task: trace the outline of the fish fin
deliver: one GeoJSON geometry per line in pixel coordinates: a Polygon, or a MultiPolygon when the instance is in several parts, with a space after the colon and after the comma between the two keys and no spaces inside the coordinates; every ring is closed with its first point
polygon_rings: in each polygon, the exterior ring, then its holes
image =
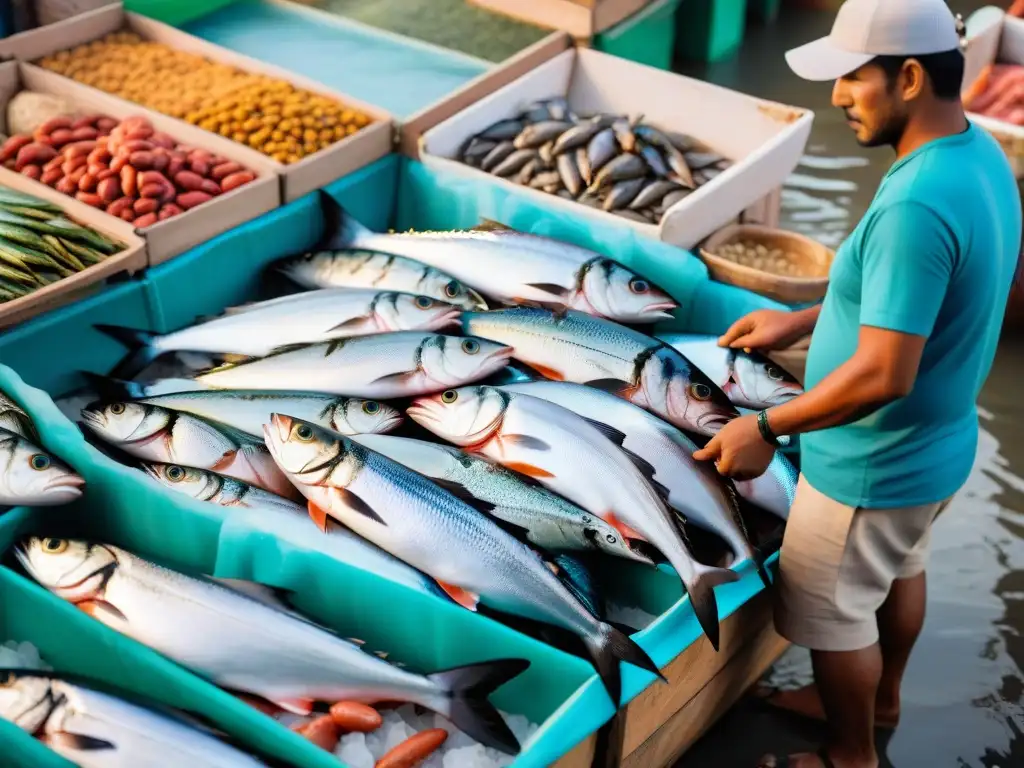
{"type": "Polygon", "coordinates": [[[414,379],[421,373],[417,370],[403,372],[390,374],[375,379],[371,384],[392,384],[405,383],[414,379]]]}
{"type": "Polygon", "coordinates": [[[319,195],[321,208],[324,218],[324,236],[314,251],[325,251],[350,249],[360,247],[360,241],[373,233],[345,210],[335,198],[321,189],[319,195]]]}
{"type": "Polygon", "coordinates": [[[385,526],[387,525],[386,521],[363,500],[355,494],[345,489],[339,488],[332,488],[332,494],[336,496],[341,502],[353,511],[358,513],[385,526]]]}
{"type": "Polygon", "coordinates": [[[504,465],[506,468],[532,478],[551,478],[556,476],[539,467],[523,462],[511,462],[504,465]]]}
{"type": "Polygon", "coordinates": [[[310,715],[313,711],[315,701],[311,699],[293,698],[295,699],[285,698],[268,698],[268,700],[283,710],[293,714],[305,716],[310,715]]]}
{"type": "Polygon", "coordinates": [[[52,747],[60,747],[71,750],[80,751],[92,751],[116,749],[116,745],[110,741],[82,734],[76,734],[64,731],[46,734],[42,742],[52,747]]]}
{"type": "Polygon", "coordinates": [[[669,500],[671,493],[667,487],[655,479],[656,469],[651,463],[642,457],[623,447],[622,451],[631,461],[658,496],[666,507],[670,507],[669,500]]]}
{"type": "Polygon", "coordinates": [[[471,611],[476,611],[479,603],[479,596],[458,586],[444,582],[438,581],[439,587],[454,601],[465,608],[471,611]]]}
{"type": "Polygon", "coordinates": [[[472,231],[489,232],[515,231],[513,228],[495,220],[487,218],[482,218],[479,224],[472,228],[472,231]]]}
{"type": "Polygon", "coordinates": [[[521,434],[508,434],[501,436],[500,441],[518,447],[538,451],[549,451],[551,448],[550,444],[532,436],[521,434]]]}
{"type": "Polygon", "coordinates": [[[621,396],[633,386],[630,383],[619,379],[607,378],[609,379],[598,379],[585,382],[585,385],[594,388],[611,393],[617,396],[621,396]]]}
{"type": "Polygon", "coordinates": [[[76,607],[93,618],[106,624],[109,624],[111,619],[115,620],[119,622],[127,623],[127,617],[118,609],[112,604],[104,600],[87,600],[76,603],[76,607]]]}
{"type": "Polygon", "coordinates": [[[617,429],[600,421],[581,416],[586,422],[599,431],[607,438],[621,448],[627,435],[617,429]]]}
{"type": "Polygon", "coordinates": [[[141,398],[145,396],[144,388],[139,383],[94,373],[89,371],[79,371],[79,375],[83,377],[89,385],[99,396],[105,400],[117,402],[141,398]]]}
{"type": "Polygon", "coordinates": [[[328,529],[328,524],[329,516],[327,512],[316,504],[311,500],[309,500],[307,506],[308,511],[310,516],[313,521],[322,532],[326,533],[328,529]]]}
{"type": "Polygon", "coordinates": [[[215,472],[221,472],[232,464],[238,455],[238,449],[227,451],[215,462],[211,465],[210,469],[215,472]]]}
{"type": "Polygon", "coordinates": [[[739,493],[733,480],[729,478],[721,477],[729,500],[730,511],[744,539],[750,546],[748,554],[753,561],[759,577],[766,588],[772,587],[772,582],[765,566],[765,554],[761,549],[753,544],[744,518],[742,514],[739,493]]]}
{"type": "Polygon", "coordinates": [[[717,602],[713,587],[723,584],[737,581],[740,577],[736,572],[726,569],[702,566],[696,571],[696,575],[689,584],[683,584],[688,595],[696,617],[702,629],[716,651],[719,651],[720,629],[717,602]]]}
{"type": "MultiPolygon", "coordinates": [[[[271,349],[268,354],[263,357],[272,357],[284,354],[301,349],[310,345],[304,344],[286,344],[271,349]]],[[[228,365],[238,365],[242,363],[232,363],[228,365]]],[[[263,359],[261,358],[250,358],[253,359],[263,359]]]]}
{"type": "Polygon", "coordinates": [[[344,321],[328,329],[327,332],[339,331],[345,329],[357,329],[370,323],[370,320],[364,316],[359,316],[344,321]]]}
{"type": "Polygon", "coordinates": [[[668,682],[653,661],[643,649],[627,635],[607,623],[601,623],[598,637],[587,639],[586,644],[594,665],[606,689],[616,708],[620,705],[621,693],[621,673],[620,662],[625,661],[660,677],[663,681],[668,682]]]}
{"type": "Polygon", "coordinates": [[[465,486],[458,482],[445,479],[429,478],[432,482],[461,500],[484,512],[490,512],[495,508],[494,504],[479,499],[472,494],[465,486]]]}
{"type": "Polygon", "coordinates": [[[536,289],[562,298],[566,298],[572,292],[561,285],[550,283],[527,283],[528,286],[536,289]]]}
{"type": "Polygon", "coordinates": [[[542,376],[547,379],[555,381],[565,381],[566,377],[562,372],[550,367],[537,364],[533,364],[529,366],[542,376]]]}
{"type": "Polygon", "coordinates": [[[600,610],[592,576],[588,570],[579,559],[563,553],[555,556],[548,562],[555,567],[555,574],[563,585],[590,611],[595,618],[601,619],[603,611],[600,610]],[[583,578],[577,578],[578,573],[583,578]]]}
{"type": "Polygon", "coordinates": [[[157,335],[151,332],[118,326],[103,324],[95,324],[94,328],[104,334],[117,341],[128,350],[127,354],[114,366],[110,373],[112,377],[123,379],[131,379],[137,375],[163,353],[154,349],[152,345],[157,335]]]}
{"type": "Polygon", "coordinates": [[[624,522],[613,512],[611,510],[602,516],[605,521],[619,532],[624,539],[629,539],[643,541],[647,540],[643,535],[624,522]]]}
{"type": "Polygon", "coordinates": [[[517,754],[520,749],[520,744],[498,711],[488,698],[490,694],[529,668],[530,662],[525,659],[497,659],[436,672],[426,677],[448,693],[451,700],[449,718],[455,726],[483,745],[511,755],[517,754]]]}
{"type": "Polygon", "coordinates": [[[626,635],[633,635],[640,631],[639,629],[621,622],[611,621],[605,621],[619,631],[626,635]]]}

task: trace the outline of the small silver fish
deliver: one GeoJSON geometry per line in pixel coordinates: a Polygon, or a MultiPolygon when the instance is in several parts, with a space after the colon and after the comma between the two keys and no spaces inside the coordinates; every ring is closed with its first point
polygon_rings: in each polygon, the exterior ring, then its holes
{"type": "Polygon", "coordinates": [[[189,496],[197,500],[222,506],[252,509],[271,507],[305,515],[305,506],[234,478],[211,471],[178,465],[154,462],[143,462],[142,467],[146,474],[166,487],[189,496]]]}
{"type": "Polygon", "coordinates": [[[554,155],[558,155],[579,148],[585,147],[596,133],[610,126],[611,121],[603,116],[599,116],[569,129],[562,133],[557,139],[553,148],[554,155]]]}
{"type": "Polygon", "coordinates": [[[524,185],[528,184],[533,177],[542,167],[542,163],[539,157],[529,160],[515,176],[516,183],[524,185]]]}
{"type": "Polygon", "coordinates": [[[636,127],[636,134],[644,141],[658,148],[664,155],[669,166],[675,174],[675,180],[681,184],[692,189],[696,187],[691,170],[684,156],[662,132],[650,126],[645,125],[636,127]]]}
{"type": "Polygon", "coordinates": [[[479,167],[483,159],[497,146],[498,142],[493,140],[481,139],[474,137],[468,143],[464,150],[460,153],[464,161],[471,165],[479,167]]]}
{"type": "Polygon", "coordinates": [[[630,209],[639,210],[658,203],[669,193],[680,188],[676,182],[660,179],[647,181],[643,188],[629,205],[630,209]]]}
{"type": "Polygon", "coordinates": [[[575,154],[576,164],[579,169],[580,175],[583,181],[587,186],[592,182],[592,170],[590,165],[588,151],[586,147],[581,147],[577,149],[575,154]]]}
{"type": "Polygon", "coordinates": [[[501,162],[515,151],[515,145],[510,141],[502,141],[494,146],[491,150],[481,161],[480,168],[485,171],[490,172],[500,164],[501,162]]]}
{"type": "Polygon", "coordinates": [[[515,151],[505,158],[504,160],[491,170],[492,174],[503,177],[509,176],[519,171],[529,162],[535,158],[539,158],[539,153],[534,149],[522,149],[515,151]]]}
{"type": "Polygon", "coordinates": [[[614,132],[611,128],[607,128],[594,135],[587,146],[587,164],[591,175],[595,174],[620,151],[614,132]]]}
{"type": "Polygon", "coordinates": [[[609,190],[603,206],[605,211],[615,210],[624,207],[630,203],[637,195],[646,182],[645,178],[636,178],[618,182],[609,190]]]}
{"type": "Polygon", "coordinates": [[[550,141],[554,141],[559,135],[572,127],[571,123],[560,121],[549,120],[526,126],[522,132],[515,137],[514,144],[517,149],[523,149],[538,148],[550,141]]]}
{"type": "Polygon", "coordinates": [[[671,172],[657,148],[651,145],[644,144],[640,153],[644,160],[655,175],[662,178],[668,178],[671,172]]]}
{"type": "Polygon", "coordinates": [[[514,139],[524,128],[525,124],[522,120],[516,119],[507,119],[496,122],[477,135],[477,138],[501,141],[514,139]]]}
{"type": "Polygon", "coordinates": [[[560,185],[561,179],[559,172],[557,171],[547,171],[538,174],[530,181],[529,186],[532,188],[539,189],[554,185],[560,185]]]}
{"type": "Polygon", "coordinates": [[[603,166],[594,179],[587,191],[595,192],[615,182],[630,179],[642,178],[648,170],[646,164],[640,157],[630,154],[624,154],[616,157],[603,166]]]}
{"type": "Polygon", "coordinates": [[[564,153],[558,155],[556,159],[556,165],[563,184],[572,197],[577,197],[583,189],[581,174],[576,161],[574,153],[564,153]]]}
{"type": "Polygon", "coordinates": [[[0,428],[0,505],[53,506],[67,504],[81,497],[85,480],[62,461],[19,434],[0,428]]]}

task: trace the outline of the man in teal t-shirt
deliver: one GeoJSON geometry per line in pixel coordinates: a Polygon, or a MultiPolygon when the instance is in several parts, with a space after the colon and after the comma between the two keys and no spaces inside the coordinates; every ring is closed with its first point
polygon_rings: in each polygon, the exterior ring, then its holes
{"type": "Polygon", "coordinates": [[[976,399],[992,364],[1021,247],[1021,199],[1010,167],[995,139],[967,121],[959,96],[964,67],[958,24],[943,0],[847,0],[838,13],[830,36],[787,53],[790,68],[807,80],[835,80],[833,98],[863,146],[893,146],[897,156],[863,219],[837,252],[823,304],[794,313],[759,311],[739,320],[720,340],[722,345],[770,350],[784,348],[813,331],[806,368],[806,393],[784,404],[730,422],[695,457],[715,461],[721,474],[746,479],[764,473],[777,445],[777,435],[801,435],[802,471],[781,552],[774,621],[781,635],[811,649],[816,684],[796,691],[760,691],[770,704],[828,721],[828,740],[817,753],[765,758],[761,765],[800,768],[877,768],[872,727],[894,727],[899,717],[899,691],[905,667],[924,620],[926,559],[930,528],[937,515],[968,478],[979,438],[976,399]]]}

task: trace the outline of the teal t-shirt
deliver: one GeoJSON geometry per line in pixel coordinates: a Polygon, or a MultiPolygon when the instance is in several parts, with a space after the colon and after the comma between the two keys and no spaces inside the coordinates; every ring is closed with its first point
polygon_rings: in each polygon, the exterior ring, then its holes
{"type": "Polygon", "coordinates": [[[895,163],[884,178],[865,216],[835,254],[827,293],[812,338],[806,369],[806,387],[814,386],[854,354],[861,324],[927,337],[913,392],[850,425],[808,433],[801,437],[801,468],[810,484],[825,495],[847,505],[871,508],[895,508],[939,502],[953,495],[966,481],[975,458],[978,436],[976,399],[992,365],[1021,245],[1022,219],[1020,193],[1004,153],[988,133],[972,124],[965,132],[929,142],[895,163]]]}

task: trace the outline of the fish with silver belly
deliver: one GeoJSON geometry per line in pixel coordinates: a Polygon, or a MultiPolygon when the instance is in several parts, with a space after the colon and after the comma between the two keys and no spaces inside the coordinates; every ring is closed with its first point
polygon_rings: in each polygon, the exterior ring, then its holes
{"type": "Polygon", "coordinates": [[[231,511],[252,510],[245,518],[249,524],[264,532],[273,534],[276,539],[306,549],[323,553],[334,559],[449,602],[450,598],[431,578],[411,567],[340,525],[331,525],[326,532],[319,530],[310,518],[306,506],[212,471],[159,463],[142,463],[143,469],[148,475],[168,488],[197,500],[225,507],[231,511]]]}
{"type": "Polygon", "coordinates": [[[0,717],[10,721],[45,744],[53,751],[82,768],[170,768],[260,768],[264,763],[227,744],[175,711],[153,703],[144,705],[99,689],[96,684],[55,673],[16,669],[0,669],[0,717]]]}
{"type": "Polygon", "coordinates": [[[464,332],[513,347],[515,359],[533,368],[548,379],[574,382],[600,388],[650,411],[680,428],[708,435],[714,434],[728,421],[738,416],[738,412],[722,391],[706,376],[677,351],[660,341],[613,322],[572,311],[558,313],[543,309],[519,307],[483,313],[463,313],[464,332]]]}
{"type": "Polygon", "coordinates": [[[769,358],[758,352],[719,346],[717,337],[711,336],[671,333],[657,337],[681,353],[698,367],[721,388],[733,403],[741,407],[759,410],[781,404],[803,393],[803,389],[795,377],[769,358]]]}
{"type": "Polygon", "coordinates": [[[65,463],[26,438],[19,434],[0,428],[0,505],[56,506],[69,503],[81,497],[85,480],[65,463]]]}
{"type": "Polygon", "coordinates": [[[343,250],[339,251],[321,251],[290,257],[276,263],[274,267],[298,285],[307,289],[338,288],[354,288],[375,289],[427,296],[465,310],[486,310],[488,305],[478,293],[444,272],[416,261],[395,255],[370,251],[343,250]]]}
{"type": "Polygon", "coordinates": [[[39,583],[109,627],[128,636],[227,689],[261,697],[295,713],[308,714],[316,702],[358,701],[371,704],[383,701],[412,702],[442,715],[480,743],[514,755],[520,747],[514,735],[487,697],[493,690],[524,671],[530,662],[518,659],[498,660],[460,667],[424,676],[399,669],[296,613],[270,588],[247,581],[243,590],[206,577],[194,577],[165,568],[112,545],[74,540],[32,537],[18,546],[15,553],[26,571],[39,583]]]}
{"type": "Polygon", "coordinates": [[[0,428],[19,435],[29,440],[38,441],[38,435],[31,417],[18,405],[3,393],[0,391],[0,428]]]}
{"type": "Polygon", "coordinates": [[[217,389],[279,391],[312,391],[361,398],[384,399],[413,396],[437,391],[482,379],[503,368],[513,352],[509,347],[487,340],[416,332],[397,332],[344,339],[287,350],[255,360],[222,366],[194,376],[200,384],[217,389]]]}
{"type": "Polygon", "coordinates": [[[185,413],[153,405],[131,402],[92,405],[82,411],[83,423],[88,430],[105,442],[139,459],[213,470],[279,495],[295,499],[298,493],[277,467],[262,441],[234,428],[185,413]]]}
{"type": "Polygon", "coordinates": [[[532,549],[502,529],[494,521],[423,476],[353,440],[284,415],[276,415],[266,429],[266,441],[277,462],[318,511],[320,523],[330,516],[404,561],[430,575],[458,602],[473,611],[481,603],[489,608],[533,620],[568,631],[583,642],[614,703],[619,703],[621,691],[620,661],[627,661],[655,674],[661,674],[645,652],[625,634],[598,619],[582,604],[532,549]]]}
{"type": "Polygon", "coordinates": [[[652,562],[644,554],[630,547],[629,542],[607,523],[537,484],[524,482],[519,475],[496,463],[449,446],[410,438],[367,434],[352,436],[355,441],[415,471],[514,530],[523,532],[532,544],[549,551],[598,551],[613,556],[648,563],[652,562]]]}
{"type": "Polygon", "coordinates": [[[97,325],[96,328],[121,342],[130,352],[113,370],[113,375],[128,379],[135,376],[161,355],[176,352],[192,352],[260,357],[296,344],[310,344],[392,331],[429,331],[445,329],[457,324],[459,309],[430,297],[371,289],[334,288],[299,293],[226,310],[223,315],[165,335],[158,335],[119,326],[97,325]]]}
{"type": "Polygon", "coordinates": [[[547,400],[486,386],[472,386],[417,400],[406,410],[409,416],[432,433],[457,445],[468,446],[487,457],[532,478],[608,522],[627,538],[648,542],[672,565],[681,581],[700,624],[716,651],[719,643],[719,618],[713,586],[737,580],[737,574],[728,570],[706,566],[695,559],[686,544],[679,524],[664,502],[665,492],[654,479],[655,468],[622,447],[621,434],[547,400]]]}
{"type": "Polygon", "coordinates": [[[333,233],[329,248],[365,248],[404,256],[443,270],[492,299],[505,304],[529,304],[576,309],[586,313],[632,323],[652,323],[669,317],[677,302],[650,281],[603,255],[567,242],[520,232],[489,222],[474,230],[381,234],[364,227],[327,195],[323,193],[323,205],[333,233]]]}

